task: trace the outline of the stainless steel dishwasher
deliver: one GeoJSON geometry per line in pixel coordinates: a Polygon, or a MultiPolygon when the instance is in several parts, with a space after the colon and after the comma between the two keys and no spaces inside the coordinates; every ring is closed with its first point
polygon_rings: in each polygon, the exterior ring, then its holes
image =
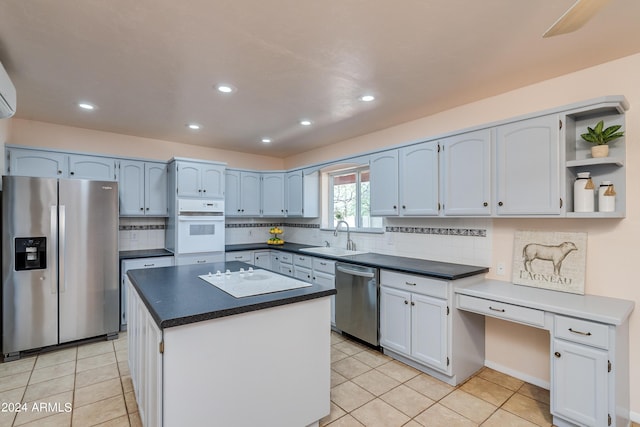
{"type": "Polygon", "coordinates": [[[335,298],[335,316],[336,328],[346,333],[375,346],[379,346],[379,298],[378,269],[343,263],[336,263],[336,286],[337,294],[335,298]]]}

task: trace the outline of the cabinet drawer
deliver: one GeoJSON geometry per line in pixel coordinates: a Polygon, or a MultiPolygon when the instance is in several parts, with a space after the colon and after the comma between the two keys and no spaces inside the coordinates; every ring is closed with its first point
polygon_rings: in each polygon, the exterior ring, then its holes
{"type": "Polygon", "coordinates": [[[509,320],[521,323],[540,327],[544,327],[544,311],[519,306],[465,295],[458,295],[458,308],[479,313],[490,316],[509,320]]]}
{"type": "Polygon", "coordinates": [[[147,258],[133,259],[123,260],[122,265],[122,269],[123,273],[129,270],[137,269],[152,268],[168,266],[172,266],[174,263],[174,256],[166,256],[164,257],[155,257],[147,258]]]}
{"type": "Polygon", "coordinates": [[[228,261],[237,261],[242,262],[253,263],[253,253],[250,251],[239,251],[235,252],[229,252],[225,254],[225,260],[228,261]]]}
{"type": "Polygon", "coordinates": [[[292,264],[293,262],[293,255],[289,253],[281,252],[280,251],[279,260],[280,258],[280,263],[288,264],[292,264]]]}
{"type": "Polygon", "coordinates": [[[335,261],[325,259],[321,258],[313,258],[313,268],[314,272],[322,272],[334,275],[335,273],[335,261]]]}
{"type": "Polygon", "coordinates": [[[405,274],[384,270],[380,272],[380,281],[381,285],[415,293],[432,296],[438,298],[447,299],[448,295],[448,282],[443,280],[435,279],[423,276],[405,274]]]}
{"type": "Polygon", "coordinates": [[[211,263],[223,262],[224,258],[224,255],[220,253],[204,253],[200,254],[194,254],[176,255],[176,265],[204,264],[211,263]]]}
{"type": "Polygon", "coordinates": [[[609,329],[607,325],[594,322],[556,315],[554,321],[554,337],[605,349],[608,349],[609,333],[609,329]]]}
{"type": "Polygon", "coordinates": [[[312,268],[312,257],[301,255],[299,255],[295,254],[297,255],[293,255],[293,261],[294,265],[310,269],[312,268]]]}

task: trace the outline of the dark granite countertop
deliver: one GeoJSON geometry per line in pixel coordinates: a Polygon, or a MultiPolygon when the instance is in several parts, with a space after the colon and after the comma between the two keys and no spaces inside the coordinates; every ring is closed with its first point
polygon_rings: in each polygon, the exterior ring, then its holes
{"type": "Polygon", "coordinates": [[[127,259],[146,258],[168,256],[174,256],[173,252],[166,249],[146,249],[142,250],[137,250],[119,251],[119,259],[122,260],[127,259]]]}
{"type": "Polygon", "coordinates": [[[163,329],[186,324],[258,310],[334,295],[336,290],[318,285],[296,289],[240,298],[236,298],[201,279],[197,276],[220,270],[224,272],[227,269],[238,272],[240,268],[248,269],[251,265],[239,262],[233,262],[178,266],[131,270],[127,274],[158,326],[163,329]]]}
{"type": "Polygon", "coordinates": [[[342,262],[401,272],[421,275],[448,280],[455,280],[470,276],[487,273],[490,269],[487,267],[466,265],[404,257],[380,254],[371,252],[357,255],[336,257],[300,251],[303,248],[314,247],[314,245],[308,245],[292,243],[286,243],[282,245],[269,245],[265,243],[248,244],[226,245],[226,252],[269,249],[302,254],[309,256],[330,259],[342,262]]]}

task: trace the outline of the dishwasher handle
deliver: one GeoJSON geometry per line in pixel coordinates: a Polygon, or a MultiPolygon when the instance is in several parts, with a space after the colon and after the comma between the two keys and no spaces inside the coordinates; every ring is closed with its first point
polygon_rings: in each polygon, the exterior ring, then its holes
{"type": "Polygon", "coordinates": [[[351,269],[341,266],[336,266],[336,269],[339,271],[347,274],[369,278],[374,278],[376,274],[372,271],[364,271],[351,269]]]}

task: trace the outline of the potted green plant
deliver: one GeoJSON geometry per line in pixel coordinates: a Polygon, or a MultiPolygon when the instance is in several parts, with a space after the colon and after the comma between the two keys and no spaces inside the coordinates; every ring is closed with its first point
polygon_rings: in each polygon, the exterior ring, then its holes
{"type": "Polygon", "coordinates": [[[604,128],[604,121],[602,120],[598,122],[594,128],[587,127],[587,133],[581,134],[581,137],[586,141],[594,144],[591,148],[592,157],[608,157],[608,143],[621,137],[624,136],[624,131],[617,132],[621,127],[621,125],[615,125],[604,128]]]}

